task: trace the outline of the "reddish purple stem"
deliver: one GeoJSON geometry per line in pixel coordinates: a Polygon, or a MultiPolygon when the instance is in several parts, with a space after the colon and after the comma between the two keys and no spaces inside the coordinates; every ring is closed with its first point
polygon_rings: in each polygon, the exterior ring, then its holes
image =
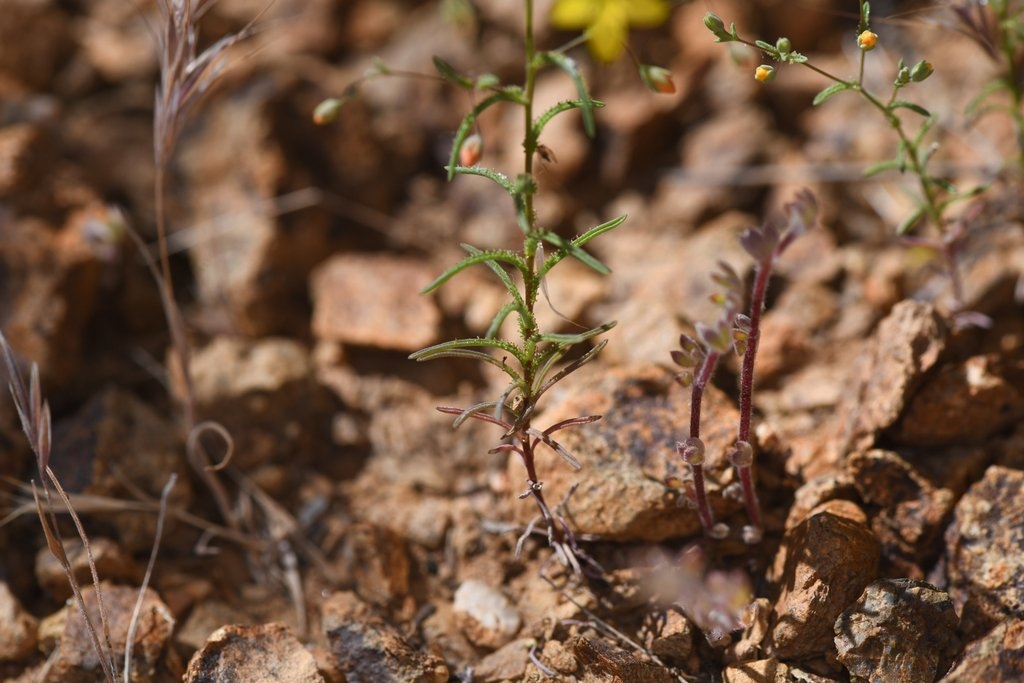
{"type": "MultiPolygon", "coordinates": [[[[767,287],[772,268],[772,258],[757,265],[751,299],[750,326],[743,358],[740,381],[740,418],[738,434],[738,441],[751,443],[750,432],[755,361],[759,342],[761,317],[764,310],[767,287]]],[[[756,491],[753,481],[751,464],[736,467],[742,490],[749,521],[755,528],[761,528],[762,520],[756,491]]]]}

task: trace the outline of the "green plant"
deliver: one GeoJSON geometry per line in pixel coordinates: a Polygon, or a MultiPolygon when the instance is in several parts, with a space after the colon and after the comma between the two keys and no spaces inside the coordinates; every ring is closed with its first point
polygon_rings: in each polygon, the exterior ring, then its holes
{"type": "MultiPolygon", "coordinates": [[[[543,444],[577,470],[580,462],[554,438],[560,430],[593,422],[601,416],[591,415],[564,420],[543,428],[536,425],[541,399],[550,389],[597,356],[606,339],[584,349],[616,324],[612,321],[577,333],[566,334],[542,329],[536,312],[548,273],[569,256],[602,274],[610,272],[607,267],[583,248],[593,239],[621,225],[626,217],[620,215],[569,240],[539,224],[533,205],[537,187],[534,171],[534,158],[551,154],[540,140],[546,126],[555,116],[578,109],[586,132],[591,138],[596,132],[594,112],[604,105],[591,98],[576,61],[565,52],[579,40],[555,50],[538,50],[534,35],[534,2],[525,0],[524,80],[522,85],[503,85],[493,77],[471,79],[437,58],[434,66],[446,80],[475,94],[483,90],[483,99],[464,117],[456,133],[447,170],[449,181],[457,175],[483,176],[501,186],[512,199],[516,222],[523,236],[521,249],[481,249],[463,243],[468,255],[429,284],[423,293],[432,292],[458,273],[475,265],[486,265],[509,293],[483,336],[451,340],[413,353],[410,358],[420,361],[442,358],[468,358],[493,365],[508,377],[508,384],[498,397],[465,408],[439,407],[440,412],[456,415],[455,428],[471,417],[501,427],[503,440],[491,451],[517,453],[527,473],[527,488],[520,498],[533,498],[541,514],[518,540],[517,554],[538,520],[546,526],[548,541],[561,561],[580,573],[579,559],[583,556],[564,517],[546,501],[536,466],[537,451],[543,444]],[[481,139],[475,131],[477,117],[485,110],[502,102],[521,108],[525,126],[522,172],[512,178],[477,163],[481,155],[481,139]],[[578,98],[559,103],[542,112],[535,111],[534,94],[539,72],[550,67],[564,72],[574,84],[578,98]],[[511,318],[517,322],[517,339],[502,338],[502,325],[511,318]],[[562,365],[568,355],[575,358],[562,365]]],[[[640,66],[646,83],[654,90],[666,92],[672,83],[667,71],[640,66]]],[[[608,55],[608,42],[599,42],[603,55],[608,55]]]]}
{"type": "Polygon", "coordinates": [[[979,45],[996,66],[997,74],[970,102],[967,109],[968,116],[975,119],[991,112],[1002,112],[1010,116],[1013,123],[1018,150],[1016,164],[1024,170],[1024,3],[1008,0],[992,0],[985,2],[972,0],[955,4],[952,8],[963,33],[979,45]],[[1001,93],[1009,98],[1009,103],[995,99],[1001,93]]]}
{"type": "Polygon", "coordinates": [[[815,224],[817,210],[816,202],[810,191],[802,190],[785,208],[787,220],[785,226],[769,220],[757,227],[748,228],[739,237],[742,247],[754,260],[754,279],[751,287],[749,316],[739,312],[743,302],[743,282],[733,268],[722,262],[712,279],[720,288],[711,298],[722,309],[718,320],[710,326],[698,322],[695,328],[696,336],[680,335],[680,348],[671,352],[672,360],[684,369],[675,376],[678,382],[691,390],[689,438],[676,444],[678,454],[690,468],[693,480],[692,500],[705,533],[713,538],[723,539],[728,533],[728,526],[715,522],[707,496],[703,471],[706,447],[700,436],[702,400],[704,392],[722,355],[734,349],[742,361],[739,382],[739,419],[736,442],[729,452],[729,458],[737,473],[749,521],[742,534],[747,543],[757,543],[763,535],[763,524],[753,476],[754,454],[751,432],[755,362],[759,341],[768,283],[776,261],[794,240],[815,224]]]}
{"type": "MultiPolygon", "coordinates": [[[[923,107],[902,97],[904,88],[926,80],[933,72],[933,66],[924,59],[909,67],[900,59],[890,93],[886,96],[872,91],[865,83],[865,65],[867,54],[877,46],[878,36],[871,30],[869,1],[861,4],[856,39],[860,52],[859,68],[856,78],[842,78],[812,64],[806,56],[794,50],[789,38],[781,37],[773,44],[760,40],[749,41],[739,35],[733,22],[727,30],[723,19],[710,12],[705,15],[704,23],[718,42],[737,42],[759,50],[773,61],[781,64],[802,65],[830,80],[832,84],[818,93],[812,101],[816,107],[840,92],[849,91],[857,93],[875,109],[898,137],[898,148],[894,158],[872,165],[863,172],[868,176],[888,170],[913,173],[917,181],[916,207],[896,228],[897,235],[906,236],[922,222],[930,223],[938,233],[938,238],[918,237],[908,241],[931,250],[940,256],[952,289],[952,313],[956,316],[963,313],[964,295],[959,264],[967,233],[962,222],[952,221],[948,216],[948,209],[955,203],[976,196],[985,188],[979,186],[967,191],[960,191],[949,181],[932,173],[928,165],[938,147],[937,143],[927,143],[926,139],[937,118],[923,107]],[[910,125],[902,116],[905,112],[922,118],[918,126],[910,125]]],[[[755,71],[755,79],[767,83],[776,77],[776,69],[773,65],[761,64],[755,71]]]]}
{"type": "MultiPolygon", "coordinates": [[[[575,61],[560,51],[539,51],[534,43],[533,0],[526,0],[525,73],[524,85],[488,85],[489,93],[463,120],[456,134],[447,171],[449,180],[459,174],[484,176],[501,186],[513,200],[516,222],[524,237],[521,250],[492,249],[485,251],[464,243],[468,256],[443,273],[423,290],[430,293],[460,272],[474,265],[485,264],[506,288],[510,300],[498,310],[483,337],[451,340],[416,352],[410,358],[421,361],[442,358],[468,358],[491,364],[508,376],[510,382],[498,398],[463,408],[439,407],[442,412],[457,415],[455,427],[470,417],[499,426],[503,432],[502,442],[492,452],[513,452],[519,455],[527,472],[527,489],[520,497],[532,497],[538,506],[551,545],[563,561],[578,570],[579,551],[566,521],[546,502],[535,464],[538,447],[543,444],[557,453],[576,470],[580,463],[553,436],[558,430],[595,421],[600,416],[587,416],[566,420],[541,429],[534,424],[541,397],[561,380],[593,359],[607,342],[602,340],[567,365],[559,367],[558,363],[575,348],[589,342],[615,326],[613,321],[573,335],[543,331],[535,313],[545,277],[560,262],[570,255],[600,273],[609,273],[607,267],[582,248],[593,239],[623,223],[625,215],[605,222],[568,241],[538,224],[533,199],[538,188],[534,176],[534,158],[541,150],[540,137],[547,123],[560,113],[580,109],[587,134],[595,134],[594,110],[603,105],[591,98],[575,61]],[[475,153],[463,154],[479,113],[502,101],[522,108],[525,124],[523,172],[513,179],[486,167],[459,164],[460,160],[474,161],[475,153]],[[562,102],[536,116],[534,109],[534,90],[539,72],[547,66],[563,70],[575,84],[579,98],[562,102]],[[501,325],[512,315],[518,322],[518,341],[500,338],[501,325]]],[[[474,88],[477,83],[457,74],[439,59],[436,63],[441,74],[461,87],[474,88]]]]}

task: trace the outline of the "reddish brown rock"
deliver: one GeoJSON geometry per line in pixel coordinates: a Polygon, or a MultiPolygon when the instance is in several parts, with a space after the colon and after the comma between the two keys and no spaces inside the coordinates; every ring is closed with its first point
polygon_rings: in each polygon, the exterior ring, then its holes
{"type": "Polygon", "coordinates": [[[3,322],[4,332],[14,351],[38,364],[46,386],[64,385],[70,382],[78,370],[82,349],[82,334],[94,311],[100,291],[102,267],[96,250],[74,219],[59,231],[33,218],[4,225],[0,233],[0,269],[4,294],[0,303],[0,318],[3,322]]]}
{"type": "Polygon", "coordinates": [[[955,502],[954,493],[948,489],[936,487],[909,462],[894,452],[876,449],[852,455],[847,462],[847,471],[851,477],[870,520],[872,530],[882,544],[883,570],[887,575],[924,578],[923,568],[939,553],[939,541],[955,502]]]}
{"type": "Polygon", "coordinates": [[[0,580],[0,662],[12,662],[26,658],[36,651],[38,622],[21,604],[11,591],[7,583],[0,580]]]}
{"type": "MultiPolygon", "coordinates": [[[[153,590],[148,590],[142,603],[134,638],[132,665],[132,680],[144,683],[169,681],[169,676],[182,674],[177,668],[177,659],[168,652],[174,621],[169,611],[153,590]]],[[[103,679],[99,657],[88,634],[84,617],[75,603],[71,602],[64,608],[66,615],[56,652],[52,655],[54,662],[42,683],[92,683],[103,679]]],[[[135,587],[101,584],[101,593],[110,629],[112,654],[119,672],[123,666],[125,645],[139,590],[135,587]]],[[[81,591],[93,624],[100,624],[96,590],[91,586],[87,586],[81,591]]]]}
{"type": "Polygon", "coordinates": [[[975,683],[982,681],[989,683],[1012,683],[1024,679],[1024,620],[1012,619],[1001,623],[982,637],[967,646],[953,668],[942,680],[943,683],[975,683]]]}
{"type": "Polygon", "coordinates": [[[851,680],[857,683],[882,680],[893,683],[917,683],[934,681],[948,670],[961,645],[956,633],[958,619],[949,595],[924,582],[907,579],[882,579],[869,585],[854,605],[842,613],[835,623],[835,641],[839,660],[851,674],[851,680]]]}
{"type": "Polygon", "coordinates": [[[722,683],[787,683],[793,679],[789,675],[789,666],[775,658],[768,658],[736,664],[727,667],[722,673],[722,683]]]}
{"type": "Polygon", "coordinates": [[[26,88],[45,91],[50,89],[54,77],[76,47],[70,17],[59,3],[48,0],[12,0],[4,6],[5,19],[0,26],[0,75],[15,79],[26,88]],[[47,36],[46,40],[39,40],[38,36],[47,36]]]}
{"type": "MultiPolygon", "coordinates": [[[[178,428],[132,394],[116,388],[108,388],[90,400],[72,416],[56,423],[54,427],[52,467],[66,490],[102,496],[117,500],[130,500],[136,497],[126,483],[157,501],[171,474],[177,474],[177,481],[168,498],[170,507],[188,508],[192,495],[187,463],[178,428]]],[[[126,552],[147,551],[151,548],[156,528],[156,515],[127,510],[113,512],[106,518],[117,526],[119,544],[126,552]]]]}
{"type": "Polygon", "coordinates": [[[442,659],[434,653],[417,650],[404,640],[396,629],[390,625],[372,608],[358,599],[355,594],[348,592],[335,592],[322,605],[322,624],[332,653],[350,683],[447,683],[450,674],[442,659]]]}
{"type": "Polygon", "coordinates": [[[482,658],[472,666],[473,680],[482,683],[499,683],[503,681],[520,679],[524,674],[529,660],[529,649],[537,644],[535,640],[527,638],[513,641],[482,658]]]}
{"type": "Polygon", "coordinates": [[[410,589],[410,560],[404,539],[388,529],[364,523],[356,523],[349,528],[336,563],[336,569],[340,580],[353,586],[360,599],[374,606],[386,609],[399,607],[408,596],[410,589]]]}
{"type": "Polygon", "coordinates": [[[420,260],[386,255],[348,254],[334,257],[314,271],[311,280],[311,293],[314,304],[312,327],[315,335],[322,340],[408,352],[415,351],[438,341],[440,313],[433,300],[418,293],[438,274],[420,260]]]}
{"type": "Polygon", "coordinates": [[[941,445],[981,443],[1024,417],[1024,362],[1012,364],[991,356],[975,356],[963,362],[945,366],[925,382],[909,403],[903,416],[893,430],[893,437],[903,444],[921,447],[941,445]]]}
{"type": "Polygon", "coordinates": [[[833,627],[835,620],[861,593],[866,586],[876,578],[880,554],[880,544],[868,527],[865,515],[853,502],[835,500],[825,503],[811,512],[807,518],[786,532],[773,566],[773,581],[780,591],[773,609],[772,632],[776,655],[781,659],[796,659],[818,657],[834,652],[833,627]]]}
{"type": "Polygon", "coordinates": [[[318,671],[315,658],[283,624],[271,623],[254,626],[226,625],[213,633],[201,649],[192,656],[183,683],[221,683],[225,681],[243,681],[255,683],[324,683],[324,678],[318,671]]]}
{"type": "MultiPolygon", "coordinates": [[[[233,465],[248,472],[261,465],[283,464],[293,467],[296,463],[313,458],[327,438],[329,417],[332,404],[326,392],[315,382],[312,362],[305,346],[293,340],[271,337],[252,340],[216,336],[207,346],[194,350],[191,365],[196,410],[200,418],[214,420],[227,429],[234,442],[233,465]]],[[[217,459],[222,451],[216,439],[211,439],[211,459],[217,459]]]]}
{"type": "Polygon", "coordinates": [[[851,389],[839,407],[841,423],[839,446],[841,453],[871,448],[878,433],[894,425],[929,371],[936,366],[945,347],[948,333],[944,322],[930,305],[911,301],[904,301],[894,306],[888,317],[880,323],[865,352],[855,365],[850,378],[851,389]]]}
{"type": "MultiPolygon", "coordinates": [[[[649,364],[608,369],[593,363],[571,377],[573,388],[552,396],[550,411],[544,414],[544,424],[582,415],[601,414],[601,421],[556,433],[560,443],[578,458],[583,468],[576,472],[552,452],[542,449],[536,466],[549,501],[558,502],[574,483],[579,485],[567,506],[575,531],[617,540],[661,540],[697,534],[701,528],[695,511],[684,506],[679,497],[686,494],[667,488],[664,481],[668,474],[686,475],[686,468],[675,451],[675,442],[688,436],[690,393],[679,386],[665,370],[649,364]]],[[[737,509],[737,502],[723,498],[722,489],[731,481],[732,470],[723,452],[734,440],[738,413],[728,399],[711,385],[705,392],[701,435],[707,447],[706,472],[709,497],[720,518],[737,509]]],[[[525,474],[518,458],[509,458],[509,479],[525,489],[525,474]]],[[[522,519],[530,519],[537,511],[525,503],[516,507],[522,519]]]]}
{"type": "Polygon", "coordinates": [[[976,637],[1008,618],[1024,618],[1024,555],[1020,552],[1024,544],[1024,501],[1021,496],[1024,485],[1024,472],[994,466],[986,470],[984,477],[970,488],[956,505],[953,519],[946,531],[945,559],[950,593],[961,613],[963,631],[967,637],[976,637]]]}

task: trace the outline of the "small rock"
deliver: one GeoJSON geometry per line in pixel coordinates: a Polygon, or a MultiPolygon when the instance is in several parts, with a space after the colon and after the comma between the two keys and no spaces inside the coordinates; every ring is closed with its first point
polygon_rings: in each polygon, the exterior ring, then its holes
{"type": "Polygon", "coordinates": [[[722,673],[722,683],[788,683],[794,679],[790,678],[788,665],[773,657],[729,666],[722,673]]]}
{"type": "Polygon", "coordinates": [[[907,579],[882,579],[869,585],[854,605],[841,614],[834,627],[838,658],[850,673],[853,682],[882,681],[894,683],[925,683],[934,681],[948,670],[961,645],[956,633],[958,619],[949,595],[924,582],[907,579]]]}
{"type": "Polygon", "coordinates": [[[1002,430],[1024,418],[1024,363],[1018,363],[1016,367],[993,356],[975,356],[963,362],[945,366],[926,381],[910,401],[905,413],[893,430],[892,436],[900,443],[913,446],[926,447],[941,445],[982,443],[1002,430]]]}
{"type": "Polygon", "coordinates": [[[497,683],[510,680],[518,680],[524,675],[529,659],[529,650],[536,643],[533,639],[525,638],[512,641],[482,658],[472,665],[473,676],[472,681],[482,683],[497,683]]]}
{"type": "Polygon", "coordinates": [[[684,665],[693,652],[694,632],[694,624],[684,615],[674,608],[665,610],[649,611],[645,614],[642,632],[646,646],[654,654],[670,665],[677,666],[684,665]]]}
{"type": "Polygon", "coordinates": [[[24,659],[35,652],[38,638],[37,632],[38,624],[37,620],[28,612],[24,608],[13,594],[6,582],[0,580],[0,662],[12,662],[24,659]]]}
{"type": "Polygon", "coordinates": [[[857,501],[858,493],[852,478],[846,472],[824,474],[806,482],[795,492],[793,504],[791,505],[785,525],[786,531],[793,528],[808,517],[811,511],[826,502],[833,500],[857,501]]]}
{"type": "MultiPolygon", "coordinates": [[[[650,365],[607,368],[593,363],[573,375],[561,393],[553,393],[549,412],[545,411],[543,427],[574,416],[603,414],[601,421],[557,432],[556,437],[560,443],[582,463],[582,470],[575,471],[549,450],[541,449],[536,466],[550,505],[560,500],[574,483],[579,486],[566,505],[575,532],[598,535],[606,539],[658,541],[700,533],[701,527],[695,511],[680,504],[680,493],[666,487],[664,481],[667,474],[685,474],[686,468],[675,451],[675,442],[688,436],[690,393],[674,382],[666,370],[650,365]]],[[[708,463],[705,468],[709,497],[719,519],[738,507],[737,502],[724,499],[721,492],[733,475],[723,451],[734,441],[738,417],[734,405],[719,391],[709,384],[704,395],[702,438],[706,444],[708,463]]],[[[518,458],[509,458],[509,478],[515,482],[525,482],[525,474],[518,458]]],[[[537,514],[534,506],[524,503],[515,508],[523,520],[537,514]]]]}
{"type": "MultiPolygon", "coordinates": [[[[231,433],[234,444],[232,464],[242,470],[273,464],[294,465],[299,459],[312,457],[320,443],[324,443],[329,432],[328,417],[332,406],[327,394],[314,380],[313,364],[303,344],[289,339],[269,337],[257,340],[217,337],[207,345],[194,351],[190,367],[197,412],[200,418],[214,419],[231,433]]],[[[221,443],[210,447],[211,459],[217,459],[221,443]]]]}
{"type": "Polygon", "coordinates": [[[847,460],[847,468],[871,521],[871,527],[883,547],[883,563],[889,566],[885,573],[913,578],[924,578],[922,567],[930,563],[939,552],[939,541],[955,501],[953,492],[944,488],[937,488],[908,462],[895,452],[875,449],[854,455],[847,460]]]}
{"type": "Polygon", "coordinates": [[[463,629],[470,641],[478,646],[490,649],[495,649],[507,643],[516,635],[522,623],[521,617],[502,592],[482,582],[475,580],[467,580],[462,583],[456,591],[454,597],[454,610],[462,617],[463,629]]]}
{"type": "Polygon", "coordinates": [[[284,625],[276,623],[251,626],[232,625],[224,626],[213,633],[201,649],[192,656],[183,683],[221,683],[225,681],[245,681],[249,683],[324,683],[324,678],[318,671],[315,658],[284,625]]]}
{"type": "MultiPolygon", "coordinates": [[[[285,333],[302,328],[308,321],[307,282],[310,270],[329,253],[329,214],[318,206],[307,206],[299,214],[277,215],[276,200],[299,187],[318,184],[308,176],[308,161],[293,166],[289,146],[282,143],[285,135],[294,145],[314,128],[308,117],[289,117],[286,133],[277,125],[276,114],[289,87],[284,80],[261,69],[256,82],[241,75],[202,108],[195,123],[196,133],[182,140],[176,160],[189,195],[189,215],[182,221],[199,228],[203,237],[188,245],[201,307],[210,328],[231,331],[251,337],[285,333]]],[[[331,144],[323,130],[322,144],[331,144]]],[[[313,205],[322,198],[313,196],[313,205]]]]}
{"type": "MultiPolygon", "coordinates": [[[[144,683],[165,678],[169,668],[173,671],[175,661],[168,658],[168,648],[175,621],[155,592],[147,589],[141,608],[135,633],[132,664],[133,670],[132,680],[144,683]]],[[[57,650],[52,656],[54,662],[42,683],[91,683],[102,679],[102,669],[82,614],[75,603],[71,603],[64,608],[66,615],[57,650]]],[[[120,668],[123,664],[125,643],[138,596],[138,589],[130,586],[116,586],[104,583],[101,587],[101,594],[110,630],[112,654],[120,668]]],[[[92,585],[82,588],[83,599],[93,624],[100,624],[96,589],[92,585]]]]}
{"type": "Polygon", "coordinates": [[[781,591],[774,607],[772,638],[775,644],[775,654],[783,660],[824,655],[833,648],[833,627],[835,620],[860,594],[867,585],[876,578],[880,556],[880,544],[868,527],[865,515],[855,504],[847,501],[833,500],[811,511],[807,518],[786,532],[773,566],[772,579],[781,591]]]}
{"type": "Polygon", "coordinates": [[[5,19],[0,29],[0,76],[13,79],[29,89],[49,91],[54,87],[53,79],[76,47],[75,34],[69,14],[59,3],[34,0],[12,0],[4,6],[5,19]],[[53,38],[43,41],[37,40],[33,36],[47,36],[53,38]]]}
{"type": "Polygon", "coordinates": [[[221,601],[214,599],[207,599],[197,603],[175,635],[175,642],[189,653],[199,650],[211,637],[217,630],[226,624],[231,624],[236,626],[247,625],[252,621],[251,617],[241,610],[221,601]]]}
{"type": "MultiPolygon", "coordinates": [[[[80,585],[90,584],[92,577],[91,568],[89,564],[90,553],[98,574],[106,580],[131,582],[141,579],[141,570],[130,556],[125,553],[119,545],[109,538],[97,537],[89,540],[90,551],[88,554],[78,539],[64,539],[64,551],[70,563],[72,573],[80,585]]],[[[35,573],[37,584],[58,600],[66,600],[73,595],[64,567],[45,546],[36,553],[35,573]]]]}
{"type": "Polygon", "coordinates": [[[335,592],[322,605],[323,628],[330,647],[349,683],[447,683],[449,671],[441,658],[433,653],[416,650],[403,639],[394,627],[390,626],[373,608],[362,602],[352,592],[335,592]]]}
{"type": "Polygon", "coordinates": [[[952,670],[942,679],[942,683],[976,683],[981,680],[990,683],[1007,683],[1024,680],[1024,620],[1015,619],[1006,621],[1000,624],[987,634],[967,646],[952,670]]]}
{"type": "Polygon", "coordinates": [[[438,340],[440,313],[432,299],[418,294],[437,274],[420,260],[386,255],[346,254],[335,256],[318,268],[311,276],[311,293],[314,304],[312,325],[314,334],[319,338],[348,344],[409,352],[428,346],[438,340]]]}
{"type": "Polygon", "coordinates": [[[953,519],[946,531],[946,550],[945,555],[950,594],[961,612],[963,633],[969,638],[978,636],[1008,617],[1024,618],[1024,555],[1019,551],[1024,545],[1024,502],[1020,496],[1024,486],[1024,472],[996,466],[987,469],[982,479],[971,486],[956,506],[953,519]]]}
{"type": "Polygon", "coordinates": [[[365,523],[356,523],[349,528],[336,563],[336,569],[342,582],[353,585],[359,598],[374,606],[387,609],[400,607],[410,593],[410,560],[404,539],[388,529],[365,523]]]}
{"type": "Polygon", "coordinates": [[[0,241],[0,270],[3,274],[4,301],[0,306],[5,334],[13,350],[38,363],[44,386],[51,387],[69,384],[79,370],[83,341],[83,333],[96,307],[101,287],[102,267],[98,253],[75,221],[82,220],[73,216],[65,227],[58,230],[35,218],[4,224],[0,241]]]}
{"type": "Polygon", "coordinates": [[[945,347],[948,333],[944,322],[930,305],[909,300],[898,303],[879,325],[867,348],[855,365],[848,383],[851,387],[839,409],[841,423],[839,451],[861,450],[871,447],[878,433],[894,425],[929,371],[936,366],[945,347]]]}
{"type": "Polygon", "coordinates": [[[572,640],[572,649],[576,657],[583,665],[585,674],[599,676],[598,680],[611,681],[629,681],[633,683],[671,683],[676,680],[665,667],[655,664],[617,646],[610,644],[599,638],[592,638],[578,636],[572,640]]]}

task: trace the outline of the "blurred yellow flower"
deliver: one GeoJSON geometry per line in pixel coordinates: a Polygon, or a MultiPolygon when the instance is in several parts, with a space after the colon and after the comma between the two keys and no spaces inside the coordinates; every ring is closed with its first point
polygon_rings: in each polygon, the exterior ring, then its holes
{"type": "Polygon", "coordinates": [[[619,57],[625,44],[630,26],[645,28],[658,26],[668,18],[670,10],[667,0],[557,0],[550,14],[551,25],[559,29],[570,30],[585,29],[590,50],[594,57],[603,62],[611,62],[619,57]]]}

